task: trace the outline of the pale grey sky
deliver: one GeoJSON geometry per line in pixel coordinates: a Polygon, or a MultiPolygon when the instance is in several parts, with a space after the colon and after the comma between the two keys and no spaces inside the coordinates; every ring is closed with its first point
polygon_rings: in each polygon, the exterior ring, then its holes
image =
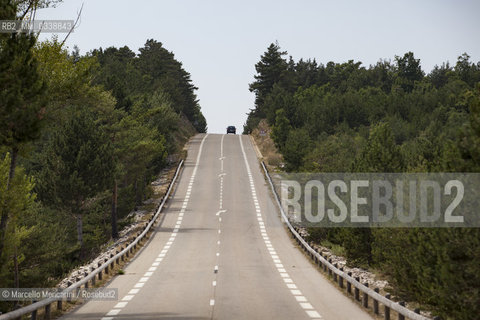
{"type": "MultiPolygon", "coordinates": [[[[248,91],[248,84],[253,81],[254,66],[269,45],[277,40],[282,48],[297,61],[301,58],[314,58],[321,63],[332,61],[341,63],[352,59],[363,62],[364,67],[375,63],[380,59],[391,59],[412,50],[416,57],[421,59],[422,68],[428,72],[437,64],[448,61],[453,65],[463,52],[467,52],[474,62],[480,61],[480,1],[476,0],[328,0],[299,0],[295,1],[275,0],[173,0],[169,1],[125,0],[66,0],[57,7],[38,11],[37,19],[74,19],[83,2],[82,22],[66,42],[70,50],[77,44],[82,54],[96,48],[119,47],[126,45],[136,52],[150,38],[162,42],[184,66],[199,89],[197,93],[210,133],[224,133],[227,125],[235,125],[241,132],[248,110],[253,107],[254,95],[248,91]]],[[[44,34],[43,39],[52,35],[44,34]]]]}

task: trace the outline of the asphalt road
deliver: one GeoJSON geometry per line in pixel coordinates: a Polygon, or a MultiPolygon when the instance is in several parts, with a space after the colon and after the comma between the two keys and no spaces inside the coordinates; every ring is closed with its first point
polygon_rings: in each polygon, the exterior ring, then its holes
{"type": "Polygon", "coordinates": [[[372,319],[366,312],[336,289],[308,260],[289,237],[281,222],[277,208],[273,202],[267,185],[263,177],[254,149],[248,136],[208,134],[195,136],[189,146],[188,157],[173,197],[164,211],[163,219],[149,243],[124,270],[126,274],[117,276],[108,284],[108,288],[118,288],[119,301],[89,301],[62,319],[336,319],[372,319]]]}

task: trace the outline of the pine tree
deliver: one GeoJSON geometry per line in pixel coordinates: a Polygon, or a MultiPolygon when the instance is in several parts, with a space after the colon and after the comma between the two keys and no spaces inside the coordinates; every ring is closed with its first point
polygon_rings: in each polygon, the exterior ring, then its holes
{"type": "Polygon", "coordinates": [[[365,147],[360,156],[355,163],[355,171],[360,172],[379,172],[384,173],[401,172],[403,167],[403,163],[399,149],[395,142],[393,134],[389,124],[385,122],[376,125],[371,129],[369,138],[365,147]]]}
{"type": "Polygon", "coordinates": [[[249,85],[250,91],[255,93],[255,103],[256,109],[255,115],[263,118],[267,115],[263,109],[264,103],[266,96],[270,93],[273,88],[274,84],[280,82],[284,76],[288,68],[287,61],[282,57],[288,53],[286,52],[281,52],[278,43],[274,44],[272,43],[268,48],[266,52],[261,56],[261,60],[255,65],[255,68],[257,73],[254,77],[256,81],[255,81],[249,85]]]}
{"type": "Polygon", "coordinates": [[[305,157],[311,150],[311,140],[307,131],[304,127],[299,129],[293,129],[288,132],[288,136],[285,142],[285,145],[283,149],[283,155],[286,162],[286,170],[289,171],[297,170],[301,169],[304,162],[305,157]]]}
{"type": "Polygon", "coordinates": [[[397,56],[395,58],[397,65],[397,76],[396,83],[402,87],[404,91],[408,92],[412,91],[414,87],[415,81],[419,81],[424,78],[424,73],[421,68],[420,63],[420,59],[415,59],[413,52],[405,53],[403,57],[397,56]]]}
{"type": "Polygon", "coordinates": [[[76,219],[77,227],[77,239],[82,255],[83,241],[83,215],[87,213],[90,205],[98,193],[105,190],[112,185],[112,175],[114,167],[111,142],[103,129],[96,124],[91,114],[84,111],[74,115],[54,136],[44,154],[43,165],[44,170],[39,174],[40,185],[39,190],[42,200],[48,204],[68,212],[76,219]]]}
{"type": "Polygon", "coordinates": [[[23,168],[17,166],[13,180],[8,180],[9,172],[9,168],[11,161],[9,152],[7,153],[3,160],[0,160],[0,203],[5,204],[0,208],[2,216],[7,211],[9,218],[5,234],[5,248],[0,257],[0,279],[5,278],[4,274],[9,274],[13,268],[13,286],[18,288],[20,283],[19,270],[19,265],[23,260],[23,253],[20,248],[22,243],[29,235],[32,231],[33,227],[27,228],[19,223],[25,213],[32,209],[36,195],[32,191],[34,186],[33,179],[26,175],[23,168]]]}
{"type": "Polygon", "coordinates": [[[174,58],[174,54],[163,47],[163,43],[150,39],[145,43],[144,47],[139,49],[140,53],[135,64],[142,74],[144,78],[144,84],[143,92],[148,93],[161,89],[167,93],[176,112],[180,114],[183,113],[190,121],[194,126],[198,132],[206,132],[206,121],[201,112],[197,97],[195,93],[196,88],[192,83],[191,77],[189,73],[183,69],[182,64],[174,58]]]}
{"type": "MultiPolygon", "coordinates": [[[[1,39],[0,44],[0,144],[8,147],[11,151],[11,160],[7,186],[8,191],[14,178],[18,154],[23,145],[39,137],[39,135],[45,110],[45,97],[46,87],[38,72],[38,64],[33,54],[32,50],[36,42],[36,35],[24,33],[13,34],[6,39],[1,39]]],[[[6,230],[10,214],[8,210],[3,210],[0,219],[0,256],[3,250],[6,230]]],[[[1,15],[11,14],[17,10],[15,6],[2,4],[1,15]]]]}
{"type": "Polygon", "coordinates": [[[272,128],[271,137],[274,141],[277,148],[283,153],[289,133],[292,128],[289,120],[286,116],[284,109],[280,109],[276,111],[276,119],[275,124],[272,128]]]}

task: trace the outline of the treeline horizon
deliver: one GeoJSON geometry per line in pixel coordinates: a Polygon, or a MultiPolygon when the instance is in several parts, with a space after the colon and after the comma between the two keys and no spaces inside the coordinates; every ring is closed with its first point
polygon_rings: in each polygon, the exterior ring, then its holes
{"type": "MultiPolygon", "coordinates": [[[[354,60],[343,63],[330,62],[323,64],[310,59],[294,61],[278,44],[272,43],[255,66],[256,74],[249,90],[255,93],[255,102],[244,127],[244,133],[250,133],[264,118],[271,128],[271,136],[283,158],[283,163],[273,163],[291,172],[480,172],[480,62],[473,63],[465,52],[452,67],[449,63],[437,64],[428,75],[422,70],[420,61],[410,52],[394,57],[393,61],[382,60],[366,68],[354,60]]],[[[310,228],[310,239],[323,245],[340,247],[350,264],[380,271],[394,286],[393,293],[402,299],[419,303],[446,319],[474,319],[480,312],[480,230],[476,228],[427,229],[419,228],[404,229],[361,228],[310,228]]]]}
{"type": "MultiPolygon", "coordinates": [[[[53,287],[72,269],[98,254],[102,245],[119,236],[119,230],[130,222],[127,215],[141,206],[152,194],[150,183],[157,178],[161,170],[178,161],[187,140],[197,132],[205,132],[207,127],[189,74],[162,43],[149,38],[136,55],[129,47],[97,49],[80,56],[78,48],[69,53],[58,39],[39,42],[35,33],[0,34],[0,287],[53,287]]],[[[16,2],[8,1],[0,9],[0,20],[15,20],[21,14],[16,2]]],[[[11,302],[1,302],[0,312],[6,312],[14,307],[11,302]]]]}

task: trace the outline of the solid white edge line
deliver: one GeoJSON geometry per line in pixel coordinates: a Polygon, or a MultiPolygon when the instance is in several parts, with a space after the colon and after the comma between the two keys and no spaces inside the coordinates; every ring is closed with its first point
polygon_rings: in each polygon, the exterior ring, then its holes
{"type": "Polygon", "coordinates": [[[316,311],[314,310],[306,310],[307,315],[311,317],[312,318],[322,319],[321,315],[316,311]]]}
{"type": "Polygon", "coordinates": [[[309,309],[311,310],[306,310],[308,315],[312,318],[322,318],[318,312],[314,310],[313,306],[309,303],[304,296],[297,297],[301,294],[300,290],[295,290],[297,288],[293,281],[286,272],[278,256],[274,250],[273,247],[267,237],[265,229],[265,225],[263,221],[258,200],[256,195],[256,191],[251,171],[244,148],[242,139],[240,134],[239,139],[242,153],[249,178],[249,180],[252,196],[256,210],[258,219],[258,223],[267,248],[272,256],[274,262],[279,272],[285,283],[289,289],[296,288],[293,290],[290,290],[293,296],[294,295],[297,301],[303,309],[309,309]]]}
{"type": "Polygon", "coordinates": [[[313,309],[313,307],[310,303],[306,302],[301,302],[300,304],[303,309],[313,309]]]}
{"type": "Polygon", "coordinates": [[[109,316],[113,316],[118,314],[121,310],[122,309],[112,309],[105,315],[109,316]]]}
{"type": "Polygon", "coordinates": [[[120,309],[125,307],[128,303],[128,301],[121,301],[123,302],[119,302],[115,305],[114,309],[120,308],[118,309],[120,309]]]}

